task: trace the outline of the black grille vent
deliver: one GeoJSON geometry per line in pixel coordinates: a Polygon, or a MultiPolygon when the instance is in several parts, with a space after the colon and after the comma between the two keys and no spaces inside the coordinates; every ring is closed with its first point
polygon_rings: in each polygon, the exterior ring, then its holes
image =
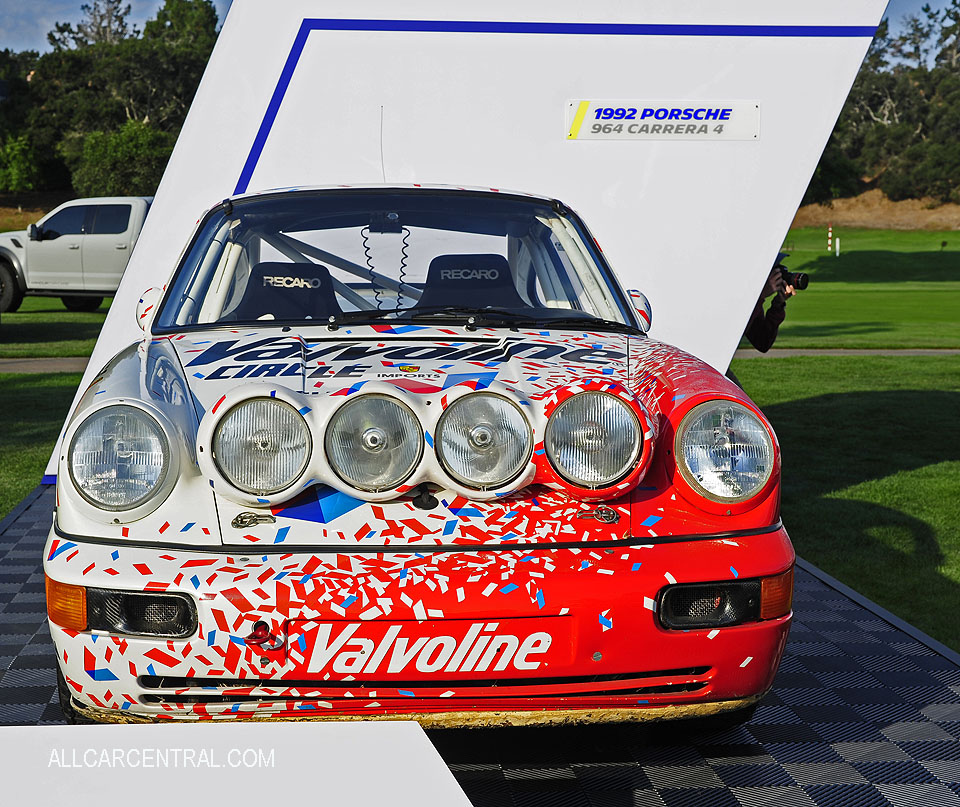
{"type": "Polygon", "coordinates": [[[322,680],[194,678],[159,676],[141,676],[138,680],[143,688],[157,690],[207,690],[174,694],[169,692],[144,695],[141,700],[146,703],[225,703],[323,699],[328,701],[355,700],[358,692],[377,689],[377,700],[391,700],[391,693],[401,689],[415,691],[419,697],[428,698],[437,696],[420,693],[450,689],[470,691],[470,699],[521,697],[527,699],[544,699],[610,696],[645,696],[697,692],[710,683],[702,678],[711,670],[708,666],[691,668],[633,673],[571,677],[437,681],[326,681],[322,680]],[[285,694],[265,693],[225,693],[212,690],[259,689],[283,690],[285,694]],[[644,680],[700,678],[702,680],[667,681],[643,685],[644,680]],[[546,693],[530,691],[550,687],[553,691],[546,693]],[[477,689],[487,689],[488,693],[477,694],[477,689]],[[302,690],[297,694],[286,694],[293,690],[302,690]],[[345,696],[348,690],[353,697],[345,696]]]}
{"type": "Polygon", "coordinates": [[[87,588],[88,627],[92,630],[101,630],[117,634],[159,636],[173,638],[183,638],[191,635],[197,631],[197,612],[194,603],[188,596],[181,594],[143,593],[87,588]]]}

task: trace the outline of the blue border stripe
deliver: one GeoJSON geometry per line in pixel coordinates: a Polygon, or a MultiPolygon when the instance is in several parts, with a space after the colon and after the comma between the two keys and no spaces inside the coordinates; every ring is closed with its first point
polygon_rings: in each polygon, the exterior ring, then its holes
{"type": "Polygon", "coordinates": [[[234,194],[243,193],[247,188],[257,163],[261,155],[270,131],[278,113],[284,96],[311,30],[316,30],[307,23],[320,21],[303,20],[274,91],[240,175],[234,194]]]}
{"type": "Polygon", "coordinates": [[[248,187],[310,33],[317,30],[342,31],[397,32],[496,33],[550,35],[746,37],[874,37],[876,26],[758,25],[720,25],[534,22],[499,21],[389,20],[359,19],[308,19],[302,22],[239,177],[234,194],[244,193],[248,187]]]}
{"type": "Polygon", "coordinates": [[[303,22],[313,30],[488,33],[564,34],[573,35],[658,36],[735,36],[812,37],[873,37],[876,26],[788,25],[726,25],[603,23],[577,23],[498,21],[399,20],[350,19],[307,19],[303,22]]]}

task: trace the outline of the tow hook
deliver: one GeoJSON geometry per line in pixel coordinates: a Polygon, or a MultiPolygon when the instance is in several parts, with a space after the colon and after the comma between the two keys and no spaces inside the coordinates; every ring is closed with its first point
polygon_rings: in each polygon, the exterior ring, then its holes
{"type": "Polygon", "coordinates": [[[244,638],[245,644],[253,646],[259,647],[265,650],[277,650],[282,648],[284,643],[282,637],[277,637],[272,634],[270,627],[265,621],[259,620],[254,624],[253,629],[249,635],[244,638]]]}
{"type": "Polygon", "coordinates": [[[231,522],[232,527],[238,529],[245,529],[260,524],[271,524],[276,522],[276,518],[271,514],[261,514],[245,511],[237,515],[231,522]]]}
{"type": "Polygon", "coordinates": [[[613,509],[605,505],[601,505],[594,510],[586,510],[580,511],[574,516],[577,518],[592,518],[602,523],[609,524],[617,523],[620,519],[620,514],[613,509]]]}

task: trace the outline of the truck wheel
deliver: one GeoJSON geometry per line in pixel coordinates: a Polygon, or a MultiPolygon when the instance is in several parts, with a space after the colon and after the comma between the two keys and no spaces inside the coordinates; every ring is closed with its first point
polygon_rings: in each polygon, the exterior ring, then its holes
{"type": "Polygon", "coordinates": [[[103,301],[103,297],[68,296],[64,296],[60,299],[69,311],[80,312],[90,312],[95,311],[99,308],[103,301]]]}
{"type": "Polygon", "coordinates": [[[23,293],[19,287],[16,276],[12,268],[7,263],[0,263],[0,312],[16,312],[20,306],[23,299],[23,293]]]}

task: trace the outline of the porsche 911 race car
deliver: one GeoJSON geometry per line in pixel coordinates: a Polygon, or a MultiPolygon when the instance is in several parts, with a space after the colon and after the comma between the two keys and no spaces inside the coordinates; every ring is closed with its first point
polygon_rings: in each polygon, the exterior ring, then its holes
{"type": "Polygon", "coordinates": [[[70,719],[121,720],[275,718],[411,718],[441,726],[664,719],[727,713],[744,718],[772,684],[791,619],[794,553],[779,516],[780,453],[771,425],[739,387],[693,356],[647,337],[651,313],[643,294],[623,291],[583,221],[559,201],[505,192],[417,187],[377,187],[279,191],[228,199],[203,216],[168,286],[145,293],[136,312],[145,338],[116,354],[85,391],[65,431],[57,481],[58,508],[45,550],[48,615],[58,658],[62,707],[70,719]]]}

